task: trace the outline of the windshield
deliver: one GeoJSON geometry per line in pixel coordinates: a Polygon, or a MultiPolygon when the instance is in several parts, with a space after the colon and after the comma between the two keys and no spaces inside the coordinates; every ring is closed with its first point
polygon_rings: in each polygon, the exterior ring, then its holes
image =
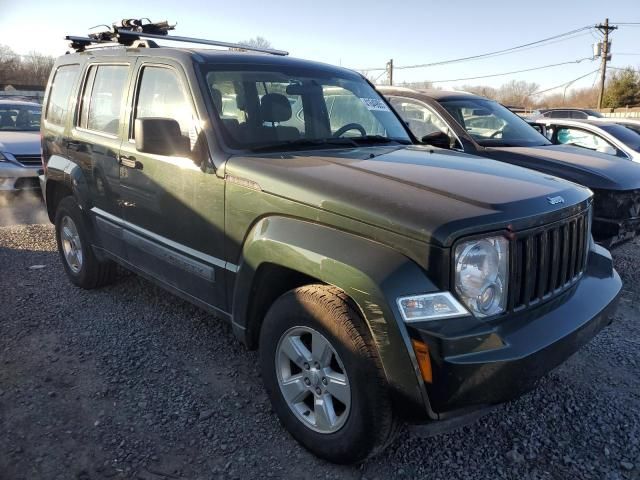
{"type": "Polygon", "coordinates": [[[474,98],[469,99],[443,100],[439,102],[469,134],[479,145],[490,147],[524,147],[550,145],[549,141],[520,117],[498,103],[490,100],[474,98]]]}
{"type": "Polygon", "coordinates": [[[621,125],[614,124],[612,125],[605,125],[601,126],[602,129],[635,151],[640,152],[640,134],[633,130],[625,126],[621,125]]]}
{"type": "Polygon", "coordinates": [[[0,131],[38,131],[40,128],[41,107],[36,105],[8,104],[0,104],[0,131]]]}
{"type": "Polygon", "coordinates": [[[264,150],[269,149],[330,148],[390,143],[411,143],[408,133],[396,116],[373,88],[358,75],[345,72],[343,76],[336,76],[335,71],[274,66],[205,65],[205,76],[213,104],[222,127],[225,138],[231,147],[239,149],[264,150]]]}

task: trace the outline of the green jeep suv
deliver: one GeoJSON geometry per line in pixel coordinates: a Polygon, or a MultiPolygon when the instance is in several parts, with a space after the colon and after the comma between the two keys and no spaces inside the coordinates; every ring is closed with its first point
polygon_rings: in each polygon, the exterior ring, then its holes
{"type": "Polygon", "coordinates": [[[276,55],[206,49],[169,48],[137,45],[90,49],[58,58],[47,87],[42,124],[43,174],[40,179],[48,213],[55,226],[60,256],[69,279],[80,288],[95,288],[113,281],[116,263],[141,275],[231,323],[234,333],[250,349],[258,349],[263,381],[278,417],[293,437],[318,456],[340,463],[359,462],[387,445],[402,422],[430,424],[471,415],[526,392],[542,376],[570,356],[609,322],[622,285],[607,251],[593,243],[590,233],[592,192],[552,176],[484,158],[419,145],[389,105],[361,75],[347,69],[276,55]]]}

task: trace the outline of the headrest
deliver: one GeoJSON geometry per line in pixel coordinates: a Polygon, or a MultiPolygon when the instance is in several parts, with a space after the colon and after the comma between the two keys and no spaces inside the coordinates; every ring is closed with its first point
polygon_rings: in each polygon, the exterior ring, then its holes
{"type": "Polygon", "coordinates": [[[223,108],[222,96],[221,91],[215,88],[211,88],[211,94],[213,102],[218,114],[222,116],[222,106],[223,108]]]}
{"type": "Polygon", "coordinates": [[[262,120],[268,122],[281,122],[289,120],[292,115],[291,105],[287,97],[281,94],[274,93],[270,93],[263,96],[261,100],[261,112],[262,120]]]}

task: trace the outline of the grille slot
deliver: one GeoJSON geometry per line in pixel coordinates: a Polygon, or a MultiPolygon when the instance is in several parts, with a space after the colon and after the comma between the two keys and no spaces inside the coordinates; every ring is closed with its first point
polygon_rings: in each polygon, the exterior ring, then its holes
{"type": "Polygon", "coordinates": [[[554,223],[520,233],[511,242],[511,260],[510,277],[509,310],[518,310],[538,303],[562,292],[575,283],[582,275],[586,267],[586,255],[589,240],[588,221],[588,209],[575,216],[554,223]]]}
{"type": "Polygon", "coordinates": [[[15,155],[16,160],[21,164],[25,166],[41,166],[42,164],[41,156],[37,155],[15,155]]]}

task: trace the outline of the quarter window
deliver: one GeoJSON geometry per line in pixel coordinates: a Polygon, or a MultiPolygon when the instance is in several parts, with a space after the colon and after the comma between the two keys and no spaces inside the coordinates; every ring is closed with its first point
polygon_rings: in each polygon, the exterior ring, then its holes
{"type": "Polygon", "coordinates": [[[59,125],[64,125],[65,120],[69,109],[69,101],[71,96],[71,92],[77,78],[79,70],[79,65],[66,65],[58,68],[55,74],[52,84],[47,107],[46,117],[49,122],[59,125]]]}
{"type": "Polygon", "coordinates": [[[95,65],[90,68],[85,85],[81,106],[78,125],[89,130],[115,135],[118,133],[121,118],[122,102],[126,87],[129,67],[125,65],[95,65]]]}

